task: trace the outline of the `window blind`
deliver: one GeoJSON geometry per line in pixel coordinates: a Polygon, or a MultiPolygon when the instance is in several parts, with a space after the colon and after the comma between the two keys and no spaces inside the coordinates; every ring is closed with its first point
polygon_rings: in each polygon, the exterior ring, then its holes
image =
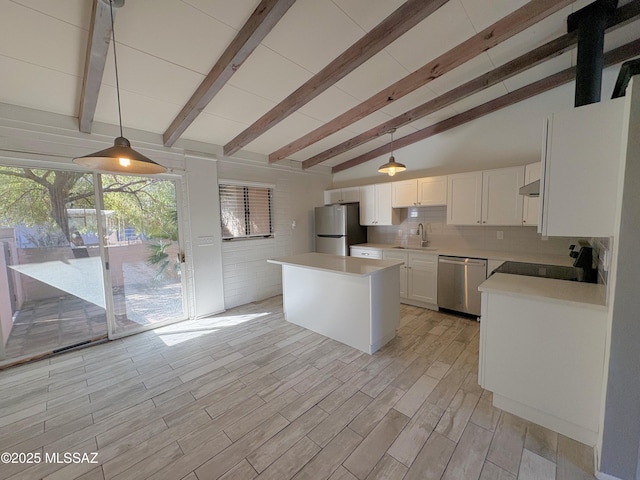
{"type": "Polygon", "coordinates": [[[273,192],[271,188],[230,184],[220,184],[219,188],[222,230],[222,238],[227,240],[240,238],[261,237],[271,237],[273,232],[271,217],[272,198],[273,192]]]}

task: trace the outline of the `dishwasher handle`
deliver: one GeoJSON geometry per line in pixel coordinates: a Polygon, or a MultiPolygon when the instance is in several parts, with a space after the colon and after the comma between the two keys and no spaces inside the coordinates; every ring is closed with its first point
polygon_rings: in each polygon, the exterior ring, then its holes
{"type": "Polygon", "coordinates": [[[458,261],[456,260],[442,259],[443,258],[439,259],[439,263],[458,265],[467,266],[482,266],[482,267],[486,266],[486,262],[483,260],[479,260],[473,261],[475,260],[467,261],[458,261]]]}

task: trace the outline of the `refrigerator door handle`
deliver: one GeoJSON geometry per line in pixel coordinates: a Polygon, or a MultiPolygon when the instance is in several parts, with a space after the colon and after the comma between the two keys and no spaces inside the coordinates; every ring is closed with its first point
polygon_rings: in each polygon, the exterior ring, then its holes
{"type": "Polygon", "coordinates": [[[344,235],[331,235],[323,234],[319,234],[316,236],[323,238],[342,238],[346,236],[344,235]]]}

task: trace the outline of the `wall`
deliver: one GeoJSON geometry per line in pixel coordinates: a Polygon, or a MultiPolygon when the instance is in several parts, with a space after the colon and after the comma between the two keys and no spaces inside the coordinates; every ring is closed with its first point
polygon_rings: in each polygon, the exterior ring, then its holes
{"type": "MultiPolygon", "coordinates": [[[[407,165],[407,171],[398,174],[394,177],[385,176],[377,173],[377,168],[388,160],[388,154],[334,175],[334,187],[338,187],[390,181],[527,164],[541,160],[541,154],[543,120],[552,112],[573,108],[575,84],[570,83],[545,93],[490,114],[471,122],[395,151],[396,160],[407,165]]],[[[603,74],[603,99],[610,98],[619,68],[613,67],[605,70],[603,74]]],[[[343,162],[356,156],[347,154],[342,158],[343,162]]]]}
{"type": "Polygon", "coordinates": [[[577,243],[575,238],[559,237],[550,237],[546,240],[542,240],[535,227],[507,226],[494,227],[488,226],[458,226],[446,224],[446,207],[412,207],[407,209],[407,216],[400,225],[390,226],[368,227],[368,242],[407,245],[416,245],[418,224],[422,223],[431,246],[440,247],[461,247],[474,249],[529,253],[552,254],[568,254],[568,245],[577,243]],[[503,240],[497,240],[497,231],[503,231],[503,240]]]}
{"type": "Polygon", "coordinates": [[[218,163],[218,179],[223,180],[233,180],[271,184],[275,186],[273,212],[274,238],[227,241],[222,243],[222,260],[225,291],[224,297],[225,307],[229,308],[277,295],[282,294],[281,266],[267,263],[267,259],[282,256],[313,251],[313,208],[323,204],[323,192],[331,184],[331,176],[274,165],[269,166],[259,161],[240,161],[236,159],[220,159],[218,163]]]}
{"type": "Polygon", "coordinates": [[[638,273],[640,269],[640,258],[637,247],[640,236],[640,192],[636,186],[640,177],[640,103],[640,77],[636,76],[632,85],[627,89],[626,116],[628,122],[622,150],[625,157],[625,165],[622,174],[617,224],[620,235],[614,237],[612,266],[609,282],[610,287],[613,291],[611,299],[613,306],[610,310],[610,339],[600,465],[600,471],[616,478],[627,480],[640,478],[640,383],[637,376],[640,371],[640,322],[637,317],[640,310],[640,297],[638,293],[638,273]]]}

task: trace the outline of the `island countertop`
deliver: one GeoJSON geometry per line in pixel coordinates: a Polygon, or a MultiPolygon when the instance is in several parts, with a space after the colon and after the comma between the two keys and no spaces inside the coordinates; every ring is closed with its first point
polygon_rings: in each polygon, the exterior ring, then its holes
{"type": "Polygon", "coordinates": [[[372,275],[387,269],[395,267],[404,263],[398,260],[383,260],[334,255],[321,253],[312,252],[288,256],[280,257],[266,260],[270,263],[300,267],[362,277],[372,275]]]}

